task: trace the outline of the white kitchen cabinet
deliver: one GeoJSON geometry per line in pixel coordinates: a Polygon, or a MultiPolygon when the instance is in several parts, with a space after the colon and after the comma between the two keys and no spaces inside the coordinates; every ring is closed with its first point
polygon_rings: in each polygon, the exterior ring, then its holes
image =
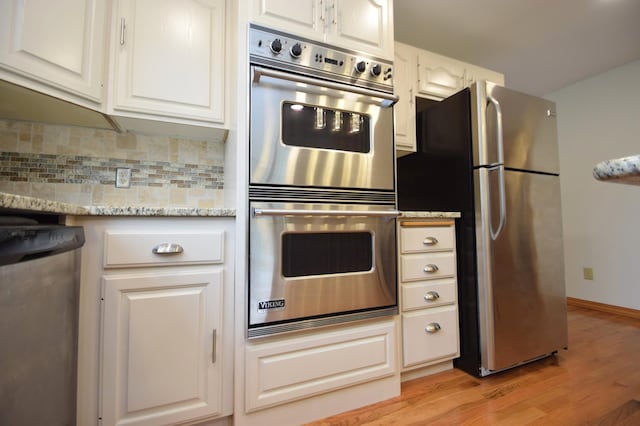
{"type": "Polygon", "coordinates": [[[430,52],[422,50],[418,52],[418,62],[417,66],[418,72],[418,95],[428,98],[439,100],[443,99],[466,87],[466,64],[460,61],[430,52]]]}
{"type": "Polygon", "coordinates": [[[282,337],[274,337],[260,341],[250,342],[246,347],[245,388],[245,410],[251,412],[346,388],[358,384],[374,381],[397,374],[396,357],[395,321],[391,319],[355,323],[349,326],[339,326],[328,329],[319,329],[315,332],[282,337]]]}
{"type": "Polygon", "coordinates": [[[416,119],[415,96],[415,83],[417,79],[416,53],[414,47],[396,42],[394,50],[394,70],[393,74],[394,88],[394,93],[398,96],[399,100],[394,106],[394,122],[395,142],[396,148],[412,152],[416,152],[416,119]]]}
{"type": "Polygon", "coordinates": [[[500,85],[504,85],[504,75],[494,71],[408,45],[396,42],[394,54],[394,90],[400,99],[394,106],[395,118],[395,142],[398,155],[402,155],[416,151],[416,113],[415,96],[419,97],[439,101],[455,93],[479,80],[488,80],[500,85]]]}
{"type": "Polygon", "coordinates": [[[77,101],[81,99],[96,107],[102,102],[103,69],[106,33],[107,0],[2,0],[0,4],[0,78],[67,100],[77,101]]]}
{"type": "Polygon", "coordinates": [[[229,218],[111,218],[82,217],[73,219],[73,224],[84,226],[86,242],[82,255],[78,380],[78,424],[97,424],[100,418],[103,425],[144,425],[177,424],[207,419],[219,419],[233,413],[233,310],[224,307],[233,306],[233,220],[229,218]],[[164,249],[169,248],[169,253],[157,254],[164,249]],[[170,250],[179,246],[183,250],[170,250]]]}
{"type": "Polygon", "coordinates": [[[103,276],[103,307],[102,416],[103,424],[122,425],[168,424],[203,417],[217,416],[222,413],[220,350],[216,344],[222,323],[222,270],[213,268],[192,272],[182,270],[103,276]]]}
{"type": "Polygon", "coordinates": [[[287,0],[252,0],[251,21],[269,27],[348,49],[361,51],[385,59],[393,59],[393,9],[392,0],[301,0],[294,3],[287,0]]]}
{"type": "Polygon", "coordinates": [[[225,123],[225,0],[119,0],[114,7],[113,24],[111,73],[112,79],[110,110],[115,114],[132,114],[137,117],[156,118],[166,117],[192,120],[196,123],[225,123]]]}
{"type": "Polygon", "coordinates": [[[450,366],[451,360],[459,356],[459,337],[457,299],[455,236],[455,224],[453,220],[400,219],[399,224],[399,261],[400,303],[402,322],[402,366],[404,371],[437,365],[450,366]]]}

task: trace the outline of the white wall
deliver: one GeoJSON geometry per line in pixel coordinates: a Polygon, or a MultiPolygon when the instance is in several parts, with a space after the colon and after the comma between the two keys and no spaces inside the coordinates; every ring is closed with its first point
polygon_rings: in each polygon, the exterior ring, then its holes
{"type": "Polygon", "coordinates": [[[557,103],[565,264],[567,295],[571,297],[640,310],[640,186],[618,184],[596,181],[592,175],[593,166],[601,161],[640,153],[640,61],[636,61],[567,87],[545,96],[557,103]],[[594,279],[590,281],[583,278],[583,267],[593,267],[594,279]]]}

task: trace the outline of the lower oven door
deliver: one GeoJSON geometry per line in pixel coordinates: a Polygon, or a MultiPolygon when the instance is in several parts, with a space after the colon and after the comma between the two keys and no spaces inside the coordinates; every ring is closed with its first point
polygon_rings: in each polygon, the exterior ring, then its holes
{"type": "Polygon", "coordinates": [[[395,219],[397,212],[391,206],[252,202],[250,223],[249,324],[248,337],[253,337],[304,328],[397,313],[395,219]]]}

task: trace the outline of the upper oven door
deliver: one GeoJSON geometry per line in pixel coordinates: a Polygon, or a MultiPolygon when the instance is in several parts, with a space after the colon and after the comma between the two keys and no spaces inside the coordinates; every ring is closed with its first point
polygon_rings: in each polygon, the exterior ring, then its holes
{"type": "Polygon", "coordinates": [[[375,91],[254,66],[252,67],[250,145],[250,184],[305,186],[354,189],[394,190],[393,107],[394,96],[375,91]]]}

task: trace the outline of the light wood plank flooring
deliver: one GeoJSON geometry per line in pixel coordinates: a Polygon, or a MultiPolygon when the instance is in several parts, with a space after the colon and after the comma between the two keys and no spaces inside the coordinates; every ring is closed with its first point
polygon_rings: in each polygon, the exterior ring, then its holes
{"type": "Polygon", "coordinates": [[[576,307],[569,306],[569,349],[537,362],[481,379],[475,378],[457,369],[403,383],[401,396],[396,398],[309,424],[314,426],[343,425],[599,425],[640,425],[640,320],[576,307]]]}

